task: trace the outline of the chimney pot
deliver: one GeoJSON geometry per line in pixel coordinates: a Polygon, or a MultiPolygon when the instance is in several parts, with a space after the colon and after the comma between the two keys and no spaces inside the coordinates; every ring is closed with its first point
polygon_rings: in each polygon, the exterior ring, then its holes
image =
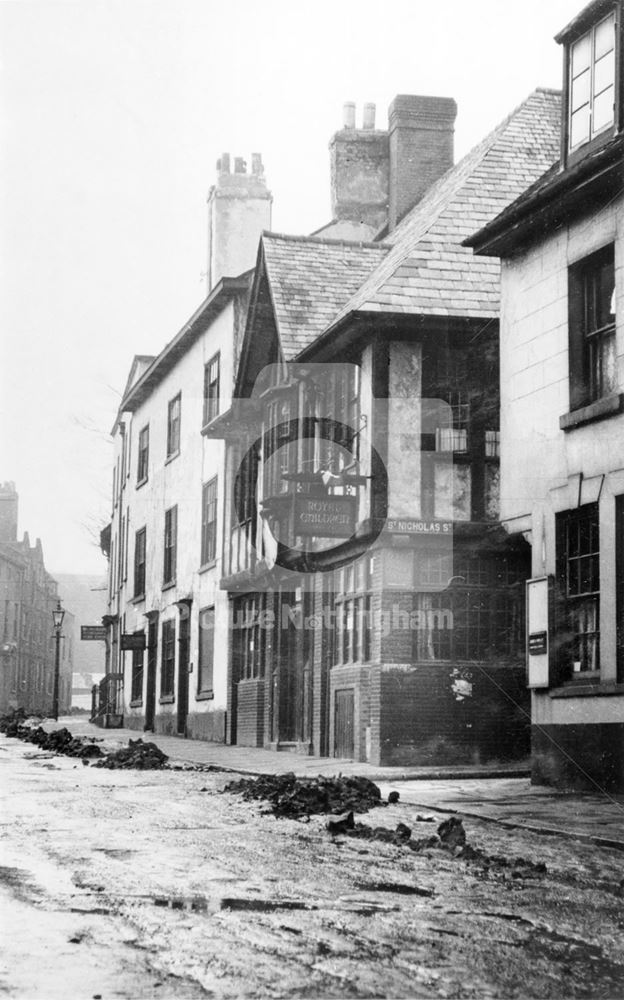
{"type": "Polygon", "coordinates": [[[262,162],[262,158],[260,153],[252,153],[252,173],[255,175],[262,175],[264,172],[264,168],[262,162]]]}
{"type": "Polygon", "coordinates": [[[246,163],[243,157],[234,157],[234,172],[237,173],[242,174],[246,173],[246,163]]]}
{"type": "Polygon", "coordinates": [[[375,129],[375,121],[376,107],[375,103],[364,103],[363,112],[363,129],[375,129]]]}
{"type": "Polygon", "coordinates": [[[223,153],[221,157],[218,162],[218,169],[220,173],[230,173],[230,153],[223,153]]]}
{"type": "Polygon", "coordinates": [[[354,102],[345,102],[343,106],[343,124],[344,128],[354,129],[355,127],[356,106],[354,102]]]}

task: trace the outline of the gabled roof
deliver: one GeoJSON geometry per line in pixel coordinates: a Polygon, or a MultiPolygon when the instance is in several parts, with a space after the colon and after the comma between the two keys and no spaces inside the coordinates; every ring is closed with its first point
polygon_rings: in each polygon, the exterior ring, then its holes
{"type": "Polygon", "coordinates": [[[339,311],[388,253],[389,248],[381,244],[326,239],[318,237],[296,237],[264,232],[261,241],[261,257],[269,287],[281,349],[285,360],[290,360],[311,343],[332,323],[339,311]]]}
{"type": "Polygon", "coordinates": [[[177,334],[156,357],[140,356],[144,361],[138,374],[136,356],[133,362],[124,395],[111,433],[114,434],[122,412],[130,411],[134,412],[149,396],[154,389],[175,366],[183,355],[202,334],[230,300],[237,294],[247,291],[253,274],[249,271],[235,278],[225,277],[218,282],[198,309],[177,334]]]}
{"type": "Polygon", "coordinates": [[[382,262],[342,308],[332,326],[353,312],[376,312],[423,315],[492,318],[499,313],[499,261],[492,258],[476,258],[461,242],[496,216],[552,165],[559,155],[561,96],[558,91],[539,88],[463,159],[436,182],[386,239],[392,246],[382,262]]]}

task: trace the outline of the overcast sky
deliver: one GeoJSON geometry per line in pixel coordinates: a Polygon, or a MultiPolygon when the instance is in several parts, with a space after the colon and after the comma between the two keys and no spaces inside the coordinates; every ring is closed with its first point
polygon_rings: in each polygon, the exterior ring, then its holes
{"type": "Polygon", "coordinates": [[[58,572],[99,572],[107,568],[93,541],[109,510],[111,448],[109,432],[134,353],[158,353],[200,303],[205,294],[206,198],[221,151],[244,156],[261,151],[273,200],[273,230],[307,234],[330,219],[328,140],[341,125],[344,101],[366,102],[377,103],[377,127],[385,127],[388,104],[398,92],[450,96],[457,99],[456,158],[462,156],[537,86],[561,86],[561,53],[552,36],[584,6],[580,0],[318,0],[307,4],[284,0],[166,0],[0,0],[2,160],[0,164],[1,299],[0,480],[15,480],[20,496],[20,530],[42,538],[47,567],[58,572]]]}

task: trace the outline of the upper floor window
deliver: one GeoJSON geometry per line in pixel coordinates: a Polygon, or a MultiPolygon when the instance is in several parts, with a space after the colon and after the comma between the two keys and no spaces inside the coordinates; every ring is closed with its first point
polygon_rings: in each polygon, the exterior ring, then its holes
{"type": "Polygon", "coordinates": [[[218,415],[219,411],[220,375],[220,354],[218,353],[205,365],[204,376],[204,399],[203,424],[206,425],[218,415]]]}
{"type": "Polygon", "coordinates": [[[163,586],[174,583],[176,578],[177,529],[177,506],[174,506],[165,512],[164,549],[164,561],[163,586]]]}
{"type": "Polygon", "coordinates": [[[203,486],[202,495],[202,524],[201,547],[201,566],[211,562],[216,558],[217,526],[217,476],[203,486]]]}
{"type": "Polygon", "coordinates": [[[569,329],[571,410],[583,406],[609,395],[617,388],[617,370],[615,332],[615,291],[614,246],[610,245],[574,264],[569,270],[569,329]]]}
{"type": "Polygon", "coordinates": [[[180,434],[181,412],[181,395],[180,393],[170,401],[168,405],[167,436],[167,458],[170,458],[178,454],[180,450],[180,434]]]}
{"type": "Polygon", "coordinates": [[[145,591],[146,567],[146,528],[144,527],[136,532],[135,539],[134,566],[134,596],[139,597],[144,595],[145,591]]]}
{"type": "Polygon", "coordinates": [[[568,69],[569,76],[568,115],[569,147],[571,151],[594,138],[597,134],[615,123],[615,14],[611,13],[569,46],[568,69]]]}
{"type": "Polygon", "coordinates": [[[147,480],[148,476],[149,448],[149,425],[147,425],[139,432],[138,445],[137,478],[137,486],[147,480]]]}

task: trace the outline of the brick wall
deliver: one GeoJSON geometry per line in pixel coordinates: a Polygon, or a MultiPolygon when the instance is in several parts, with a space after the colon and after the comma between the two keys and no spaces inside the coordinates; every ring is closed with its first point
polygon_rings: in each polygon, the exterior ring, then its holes
{"type": "Polygon", "coordinates": [[[413,666],[396,663],[382,665],[380,676],[380,711],[379,762],[384,765],[409,763],[427,765],[518,759],[526,757],[529,751],[529,700],[523,667],[470,664],[465,665],[437,664],[413,666]]]}

